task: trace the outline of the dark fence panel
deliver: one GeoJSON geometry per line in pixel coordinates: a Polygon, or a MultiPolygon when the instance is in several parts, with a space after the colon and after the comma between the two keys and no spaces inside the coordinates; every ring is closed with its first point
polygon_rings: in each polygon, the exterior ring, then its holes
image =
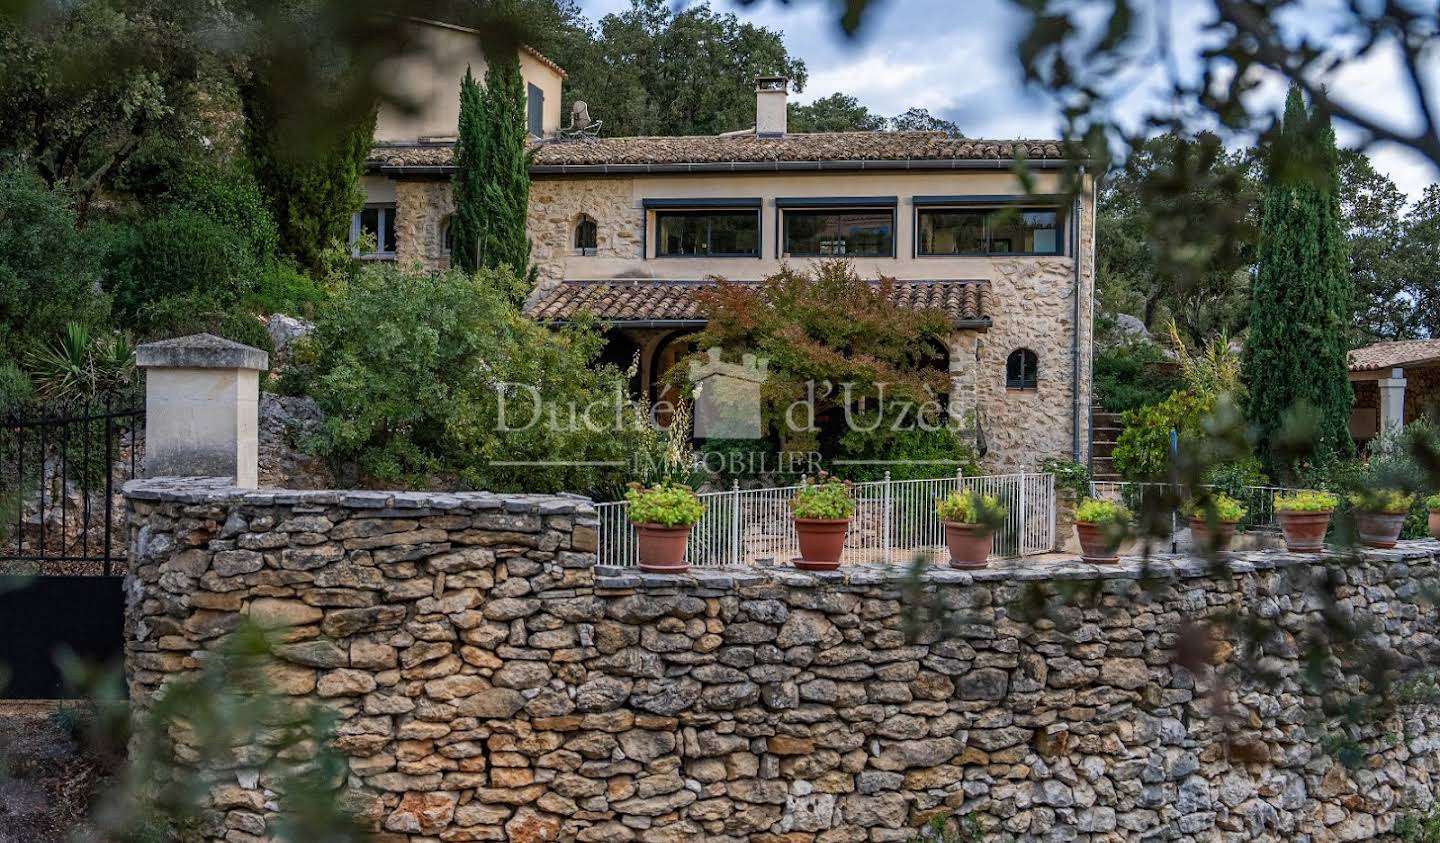
{"type": "Polygon", "coordinates": [[[55,658],[65,647],[91,666],[117,665],[123,657],[123,628],[124,606],[122,576],[66,576],[22,577],[0,576],[0,677],[0,699],[62,699],[68,696],[55,658]]]}
{"type": "Polygon", "coordinates": [[[0,574],[107,576],[124,572],[126,544],[120,488],[125,481],[136,477],[143,450],[143,407],[135,396],[103,396],[86,402],[35,408],[26,415],[0,418],[0,574]]]}

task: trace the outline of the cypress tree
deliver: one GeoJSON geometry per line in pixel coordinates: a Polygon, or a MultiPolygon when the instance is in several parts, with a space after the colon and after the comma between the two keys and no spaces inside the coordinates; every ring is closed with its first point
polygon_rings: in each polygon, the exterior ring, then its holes
{"type": "Polygon", "coordinates": [[[262,70],[240,88],[245,122],[244,140],[253,174],[279,231],[279,249],[295,258],[300,266],[317,277],[323,273],[323,251],[333,243],[347,240],[353,214],[365,203],[360,181],[373,141],[377,113],[370,107],[316,143],[295,138],[295,115],[286,115],[282,98],[273,95],[272,83],[262,70]]]}
{"type": "MultiPolygon", "coordinates": [[[[524,88],[517,57],[512,44],[508,50],[498,45],[486,51],[491,58],[483,87],[476,85],[468,69],[461,86],[461,105],[453,188],[456,209],[452,224],[452,263],[467,270],[508,266],[518,278],[530,273],[530,245],[527,234],[530,153],[528,149],[524,88]]],[[[523,298],[524,289],[506,291],[515,299],[523,298]]]]}
{"type": "Polygon", "coordinates": [[[1290,471],[1280,434],[1288,412],[1307,410],[1314,414],[1312,458],[1319,462],[1351,452],[1348,422],[1354,398],[1348,378],[1346,338],[1350,321],[1351,292],[1338,191],[1338,156],[1328,115],[1307,110],[1299,89],[1292,86],[1278,136],[1270,151],[1258,251],[1258,269],[1252,291],[1249,335],[1245,346],[1242,373],[1248,389],[1247,415],[1259,438],[1260,452],[1273,470],[1290,471]]]}
{"type": "Polygon", "coordinates": [[[468,66],[460,88],[460,106],[455,157],[456,171],[453,177],[452,188],[455,209],[451,220],[451,264],[467,272],[474,272],[480,267],[485,231],[483,204],[483,177],[484,122],[482,115],[485,105],[480,88],[468,66]]]}

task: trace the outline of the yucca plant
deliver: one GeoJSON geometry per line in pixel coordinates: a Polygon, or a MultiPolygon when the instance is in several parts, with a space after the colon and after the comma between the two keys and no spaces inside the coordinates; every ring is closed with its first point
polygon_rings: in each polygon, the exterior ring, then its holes
{"type": "Polygon", "coordinates": [[[133,348],[127,334],[94,335],[85,324],[70,322],[57,344],[40,348],[31,354],[28,361],[37,395],[43,399],[58,401],[89,400],[105,393],[119,390],[133,382],[135,368],[133,348]]]}

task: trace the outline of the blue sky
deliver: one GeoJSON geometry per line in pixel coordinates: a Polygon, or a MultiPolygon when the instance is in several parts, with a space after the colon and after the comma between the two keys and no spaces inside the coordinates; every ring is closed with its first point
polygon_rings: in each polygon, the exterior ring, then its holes
{"type": "MultiPolygon", "coordinates": [[[[749,7],[728,0],[711,0],[714,7],[783,33],[789,51],[807,62],[810,83],[794,99],[803,102],[839,91],[856,97],[874,111],[888,116],[919,106],[956,122],[967,135],[978,137],[1054,137],[1060,130],[1058,112],[1045,94],[1025,89],[1013,51],[1021,20],[1006,0],[882,0],[872,9],[860,37],[848,40],[838,29],[830,0],[760,0],[749,7]]],[[[1414,114],[1413,104],[1406,100],[1395,55],[1382,51],[1349,65],[1339,76],[1326,80],[1338,99],[1363,105],[1378,114],[1414,114]]],[[[1370,150],[1375,164],[1413,198],[1440,175],[1417,155],[1395,147],[1375,146],[1370,150]]],[[[1206,4],[1174,3],[1170,29],[1182,68],[1199,47],[1206,4]]],[[[1162,75],[1158,70],[1114,81],[1126,94],[1127,112],[1136,114],[1164,104],[1162,75]]],[[[1311,0],[1299,25],[1324,29],[1328,9],[1345,0],[1311,0]]],[[[591,20],[628,7],[630,0],[582,0],[581,5],[591,20]]],[[[1258,107],[1279,106],[1284,86],[1278,80],[1264,86],[1257,96],[1258,107]]],[[[1356,141],[1357,134],[1337,124],[1341,143],[1356,141]]]]}

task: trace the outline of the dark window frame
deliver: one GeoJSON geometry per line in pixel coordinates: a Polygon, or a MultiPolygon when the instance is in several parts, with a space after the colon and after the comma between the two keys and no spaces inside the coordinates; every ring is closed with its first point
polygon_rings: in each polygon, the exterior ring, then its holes
{"type": "Polygon", "coordinates": [[[831,204],[797,205],[777,203],[777,223],[776,256],[782,259],[786,257],[803,258],[850,257],[871,258],[896,258],[898,246],[897,238],[898,217],[895,205],[837,205],[831,204]],[[888,251],[870,253],[852,252],[839,255],[827,255],[822,253],[797,252],[788,250],[790,237],[788,226],[791,213],[839,215],[853,213],[888,213],[890,218],[889,229],[890,247],[888,251]]]}
{"type": "Polygon", "coordinates": [[[1024,391],[1029,392],[1038,390],[1038,354],[1029,348],[1022,347],[1014,350],[1006,357],[1006,387],[1008,391],[1024,391]]]}
{"type": "MultiPolygon", "coordinates": [[[[653,254],[656,259],[763,258],[763,230],[761,218],[762,209],[756,206],[707,204],[689,207],[679,206],[654,206],[654,245],[653,254]],[[755,248],[753,252],[710,252],[687,254],[675,254],[662,252],[663,244],[663,223],[666,217],[695,217],[723,215],[739,218],[743,215],[753,215],[755,223],[755,248]]],[[[707,247],[712,235],[707,230],[707,247]]]]}
{"type": "Polygon", "coordinates": [[[912,256],[919,258],[992,257],[1067,257],[1066,240],[1066,223],[1060,205],[1004,202],[985,203],[969,197],[958,197],[950,202],[944,197],[915,197],[912,220],[913,239],[912,256]],[[1054,213],[1055,217],[1055,251],[1017,251],[1010,249],[999,251],[991,250],[991,217],[1008,211],[1021,215],[1032,212],[1054,213]],[[984,215],[984,249],[979,251],[951,252],[933,252],[924,250],[922,243],[921,215],[927,213],[979,213],[984,215]]]}

